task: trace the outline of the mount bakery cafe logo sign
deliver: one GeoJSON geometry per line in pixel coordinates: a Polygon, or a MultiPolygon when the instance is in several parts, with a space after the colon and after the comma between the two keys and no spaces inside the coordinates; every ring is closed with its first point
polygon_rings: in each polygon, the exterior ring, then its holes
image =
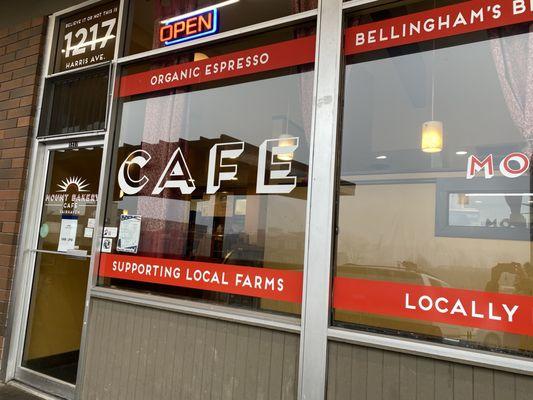
{"type": "Polygon", "coordinates": [[[57,185],[57,189],[55,193],[49,193],[45,195],[45,204],[48,206],[57,204],[62,207],[61,213],[65,215],[80,215],[81,211],[80,207],[89,204],[96,204],[98,199],[98,194],[90,193],[89,187],[90,186],[85,179],[77,176],[73,176],[62,179],[57,185]]]}

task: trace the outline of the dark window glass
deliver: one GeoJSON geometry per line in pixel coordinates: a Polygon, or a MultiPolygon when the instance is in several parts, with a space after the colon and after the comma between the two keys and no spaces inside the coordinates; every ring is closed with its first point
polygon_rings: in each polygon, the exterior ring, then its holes
{"type": "Polygon", "coordinates": [[[191,13],[197,10],[208,8],[216,8],[218,13],[218,27],[217,32],[223,32],[250,25],[317,8],[317,0],[240,0],[234,1],[216,0],[134,0],[132,7],[132,16],[129,23],[129,31],[127,36],[125,54],[130,55],[165,46],[160,42],[160,32],[161,22],[171,18],[191,13]]]}
{"type": "MultiPolygon", "coordinates": [[[[532,35],[529,24],[518,24],[360,53],[346,56],[342,126],[342,156],[340,166],[337,249],[333,295],[335,325],[418,338],[528,356],[533,355],[533,343],[530,330],[533,287],[533,269],[531,263],[531,207],[533,203],[530,176],[532,99],[530,95],[533,78],[530,67],[532,35]]],[[[375,26],[374,38],[391,35],[389,19],[434,8],[434,1],[406,1],[364,10],[347,17],[347,25],[351,27],[382,21],[383,25],[375,26]]],[[[467,3],[449,0],[439,6],[467,3]]]]}
{"type": "MultiPolygon", "coordinates": [[[[216,269],[244,267],[254,271],[270,270],[298,275],[297,283],[300,288],[303,267],[313,74],[313,64],[307,64],[242,77],[238,77],[123,98],[121,102],[111,186],[107,204],[106,225],[119,229],[118,238],[110,238],[104,250],[118,256],[128,256],[123,240],[124,219],[138,215],[140,223],[140,236],[132,256],[191,263],[208,262],[216,269]],[[148,161],[143,167],[136,162],[128,168],[130,175],[127,179],[133,186],[146,183],[140,191],[132,193],[117,179],[132,160],[132,152],[148,161]],[[196,187],[187,194],[187,189],[175,187],[157,190],[158,185],[178,178],[183,174],[190,175],[188,187],[196,187]],[[224,144],[239,154],[234,158],[210,164],[218,153],[214,146],[224,144]],[[237,175],[219,182],[219,187],[209,189],[209,173],[231,172],[235,166],[237,175]],[[273,147],[261,148],[271,138],[280,148],[297,145],[295,149],[273,156],[273,147]],[[258,189],[258,180],[261,185],[282,185],[270,193],[258,189]],[[178,169],[172,161],[178,150],[183,157],[178,169]],[[275,163],[260,166],[261,154],[275,163]],[[277,172],[289,171],[285,177],[275,178],[277,172]]],[[[100,277],[100,285],[201,300],[264,311],[299,314],[299,298],[290,301],[168,285],[100,277]]],[[[125,76],[161,67],[199,59],[203,60],[242,49],[283,41],[291,41],[307,33],[312,34],[314,28],[285,29],[249,38],[240,42],[231,42],[128,67],[123,71],[125,76]]]]}
{"type": "Polygon", "coordinates": [[[105,129],[109,72],[108,67],[97,71],[87,72],[55,78],[47,81],[43,106],[43,117],[40,128],[40,136],[86,132],[91,131],[100,131],[105,129]]]}

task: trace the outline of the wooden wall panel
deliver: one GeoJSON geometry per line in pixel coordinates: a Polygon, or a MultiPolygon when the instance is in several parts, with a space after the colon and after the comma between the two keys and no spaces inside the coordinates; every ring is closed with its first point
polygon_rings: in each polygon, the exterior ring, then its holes
{"type": "Polygon", "coordinates": [[[299,339],[298,335],[222,321],[98,299],[93,299],[88,336],[88,347],[82,394],[82,399],[93,400],[126,400],[224,399],[228,400],[243,399],[288,400],[297,398],[298,355],[299,339]]]}
{"type": "Polygon", "coordinates": [[[328,348],[328,373],[327,400],[482,400],[518,400],[533,399],[533,377],[519,375],[410,355],[340,343],[330,342],[328,348]]]}

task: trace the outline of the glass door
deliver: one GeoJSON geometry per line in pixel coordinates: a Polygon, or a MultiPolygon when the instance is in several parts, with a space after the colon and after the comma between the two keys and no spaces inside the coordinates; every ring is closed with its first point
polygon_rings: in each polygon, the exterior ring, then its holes
{"type": "MultiPolygon", "coordinates": [[[[66,397],[70,397],[76,382],[80,346],[92,245],[95,228],[102,153],[102,143],[87,143],[80,147],[56,146],[47,148],[47,170],[37,239],[32,251],[35,255],[35,261],[22,356],[16,375],[28,383],[41,388],[47,384],[56,387],[66,387],[65,391],[59,391],[66,397]]],[[[57,394],[58,390],[49,390],[57,394]]]]}

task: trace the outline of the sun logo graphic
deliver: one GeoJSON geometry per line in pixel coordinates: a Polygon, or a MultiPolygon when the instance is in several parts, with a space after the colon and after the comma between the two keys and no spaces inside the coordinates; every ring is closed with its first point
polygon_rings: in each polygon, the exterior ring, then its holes
{"type": "Polygon", "coordinates": [[[76,186],[77,192],[89,192],[86,188],[90,185],[86,182],[86,180],[79,177],[69,177],[64,179],[57,186],[61,189],[57,192],[67,192],[67,189],[72,185],[76,186]]]}

